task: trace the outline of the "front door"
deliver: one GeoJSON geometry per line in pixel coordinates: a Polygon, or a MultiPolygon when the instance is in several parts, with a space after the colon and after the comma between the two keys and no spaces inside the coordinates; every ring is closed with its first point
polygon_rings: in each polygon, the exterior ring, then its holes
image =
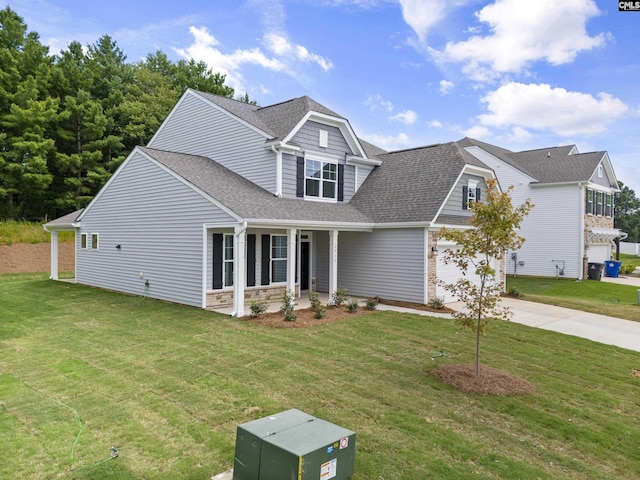
{"type": "Polygon", "coordinates": [[[300,274],[300,290],[310,290],[310,242],[306,241],[303,239],[301,243],[300,274]]]}

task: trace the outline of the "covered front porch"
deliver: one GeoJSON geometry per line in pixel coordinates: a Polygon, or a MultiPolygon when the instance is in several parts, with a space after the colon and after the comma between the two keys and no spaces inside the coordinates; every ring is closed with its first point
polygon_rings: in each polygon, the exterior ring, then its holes
{"type": "Polygon", "coordinates": [[[239,317],[249,314],[249,304],[256,299],[278,306],[285,292],[292,292],[301,304],[308,301],[308,292],[312,290],[324,294],[327,301],[339,287],[338,270],[338,247],[340,231],[371,231],[371,226],[315,225],[308,224],[295,227],[288,225],[253,222],[232,225],[206,225],[204,230],[203,295],[203,307],[239,317]]]}

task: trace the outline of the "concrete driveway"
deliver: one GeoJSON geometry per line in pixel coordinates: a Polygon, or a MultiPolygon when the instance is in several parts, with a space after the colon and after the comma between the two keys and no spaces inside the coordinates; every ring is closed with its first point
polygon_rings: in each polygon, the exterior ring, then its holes
{"type": "MultiPolygon", "coordinates": [[[[579,337],[640,352],[640,322],[632,321],[555,306],[505,297],[503,297],[502,304],[511,308],[513,315],[511,321],[529,326],[548,330],[579,337]]],[[[602,277],[602,282],[614,283],[640,287],[640,277],[620,277],[616,278],[602,277]]],[[[446,305],[454,310],[464,308],[460,302],[446,305]]]]}

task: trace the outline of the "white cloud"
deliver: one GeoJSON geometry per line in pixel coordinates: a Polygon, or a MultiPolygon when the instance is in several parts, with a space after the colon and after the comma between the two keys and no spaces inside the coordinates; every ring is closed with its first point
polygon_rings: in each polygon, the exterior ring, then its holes
{"type": "Polygon", "coordinates": [[[424,42],[428,33],[431,28],[445,18],[448,6],[452,2],[444,0],[399,0],[401,7],[404,20],[414,31],[422,43],[424,42]]]}
{"type": "Polygon", "coordinates": [[[630,113],[630,108],[620,100],[606,93],[600,93],[595,96],[585,93],[568,91],[562,88],[554,88],[546,84],[526,84],[511,82],[486,95],[480,100],[486,104],[488,113],[478,116],[481,126],[490,127],[532,129],[542,131],[550,131],[560,136],[591,135],[605,131],[610,124],[630,113]]]}
{"type": "Polygon", "coordinates": [[[465,136],[477,139],[484,139],[492,137],[492,132],[486,127],[480,125],[476,125],[463,132],[465,136]]]}
{"type": "Polygon", "coordinates": [[[226,77],[226,83],[239,92],[248,91],[242,72],[243,65],[257,65],[267,70],[278,72],[283,72],[295,78],[299,73],[293,65],[297,62],[318,64],[325,72],[332,68],[332,61],[310,52],[303,46],[292,43],[284,36],[280,34],[266,34],[264,40],[266,47],[272,55],[268,55],[259,48],[245,49],[237,49],[230,53],[224,52],[220,43],[209,31],[206,27],[200,27],[190,26],[189,31],[194,38],[193,43],[186,48],[174,48],[175,52],[184,58],[199,61],[203,61],[215,72],[223,73],[226,77]]]}
{"type": "Polygon", "coordinates": [[[371,95],[363,102],[365,106],[369,107],[370,111],[375,111],[379,109],[382,109],[388,112],[392,112],[394,109],[394,105],[390,101],[386,100],[379,94],[374,94],[376,95],[371,95]]]}
{"type": "Polygon", "coordinates": [[[444,79],[440,81],[439,86],[440,84],[440,89],[439,89],[441,94],[444,95],[448,94],[454,87],[456,85],[452,82],[444,79]]]}
{"type": "Polygon", "coordinates": [[[409,137],[404,133],[400,133],[395,136],[388,136],[376,134],[364,135],[363,138],[367,141],[385,150],[390,151],[401,149],[409,146],[410,142],[409,137]]]}
{"type": "Polygon", "coordinates": [[[516,126],[512,129],[511,133],[508,137],[510,141],[514,142],[519,143],[527,142],[533,138],[533,134],[521,127],[516,126]]]}
{"type": "Polygon", "coordinates": [[[435,128],[442,128],[443,126],[443,125],[440,121],[436,120],[433,120],[429,122],[426,124],[430,127],[435,128]]]}
{"type": "Polygon", "coordinates": [[[310,52],[306,47],[292,43],[282,34],[274,33],[269,33],[264,36],[265,47],[271,52],[280,57],[288,57],[306,63],[314,63],[320,66],[325,72],[329,70],[333,67],[331,60],[310,52]]]}
{"type": "Polygon", "coordinates": [[[417,120],[417,113],[411,110],[405,110],[407,111],[400,112],[388,118],[392,121],[397,121],[402,123],[406,125],[410,125],[414,124],[417,120]]]}
{"type": "MultiPolygon", "coordinates": [[[[476,13],[477,20],[491,32],[486,36],[472,35],[467,40],[459,42],[448,42],[445,48],[441,51],[429,49],[436,59],[445,62],[462,63],[464,72],[471,78],[478,81],[494,80],[499,73],[520,73],[531,63],[537,61],[545,61],[552,65],[559,65],[572,62],[579,53],[601,46],[606,42],[607,34],[601,33],[592,37],[586,32],[586,23],[600,13],[594,0],[538,0],[524,4],[521,0],[496,0],[476,13]]],[[[472,27],[470,32],[478,32],[477,28],[472,27]]]]}

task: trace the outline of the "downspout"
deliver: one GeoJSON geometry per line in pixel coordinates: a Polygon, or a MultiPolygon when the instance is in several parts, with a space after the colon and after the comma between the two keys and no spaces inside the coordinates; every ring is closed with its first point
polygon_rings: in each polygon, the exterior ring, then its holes
{"type": "MultiPolygon", "coordinates": [[[[243,292],[242,298],[238,300],[237,291],[239,287],[238,277],[242,277],[246,281],[239,270],[239,269],[234,268],[234,310],[231,314],[231,316],[237,316],[239,305],[244,305],[244,294],[243,292]],[[242,301],[242,304],[238,303],[242,301]]],[[[238,240],[246,231],[248,226],[246,221],[239,225],[240,228],[234,230],[234,258],[239,258],[238,255],[243,255],[244,257],[244,252],[238,252],[238,240]]]]}
{"type": "Polygon", "coordinates": [[[585,190],[586,183],[579,183],[580,194],[581,198],[580,205],[580,214],[579,218],[581,218],[580,227],[580,246],[582,254],[579,260],[581,266],[580,269],[581,274],[579,280],[577,281],[581,281],[585,279],[587,264],[588,259],[586,249],[586,239],[585,235],[586,223],[585,225],[586,219],[586,188],[585,190]]]}
{"type": "Polygon", "coordinates": [[[277,197],[282,197],[282,152],[277,149],[275,145],[271,145],[271,149],[276,155],[276,190],[274,194],[277,197]]]}

